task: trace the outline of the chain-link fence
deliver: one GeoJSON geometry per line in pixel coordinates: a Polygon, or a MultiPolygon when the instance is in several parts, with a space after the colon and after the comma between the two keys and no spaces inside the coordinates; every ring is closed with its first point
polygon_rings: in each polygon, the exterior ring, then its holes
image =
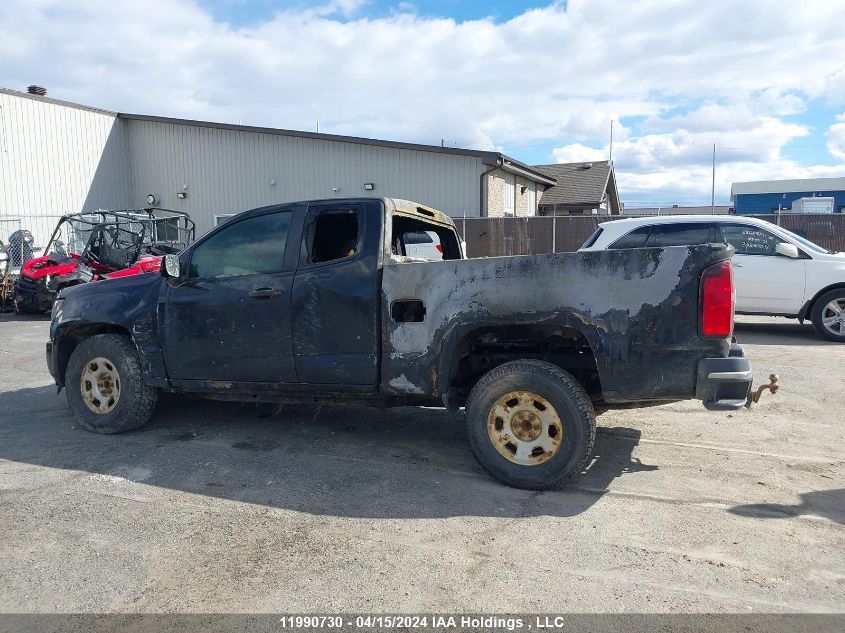
{"type": "Polygon", "coordinates": [[[41,253],[46,246],[59,220],[62,215],[30,215],[22,214],[18,215],[10,214],[0,217],[0,241],[8,245],[17,252],[13,254],[16,260],[20,258],[27,258],[41,253]],[[27,230],[32,237],[25,236],[27,230]]]}
{"type": "MultiPolygon", "coordinates": [[[[483,218],[456,218],[455,223],[465,243],[468,257],[479,257],[570,252],[576,251],[597,228],[599,223],[629,217],[643,218],[643,216],[561,216],[557,217],[483,218]]],[[[845,251],[845,214],[772,214],[752,216],[783,227],[830,250],[845,251]]]]}

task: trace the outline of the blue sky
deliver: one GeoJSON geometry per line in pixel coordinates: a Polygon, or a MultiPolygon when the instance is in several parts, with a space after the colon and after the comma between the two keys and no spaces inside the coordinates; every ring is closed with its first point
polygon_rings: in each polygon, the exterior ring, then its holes
{"type": "Polygon", "coordinates": [[[6,0],[0,4],[0,86],[22,89],[31,82],[47,86],[51,96],[120,111],[309,130],[359,136],[497,150],[530,164],[607,159],[610,123],[614,122],[613,154],[622,200],[630,206],[709,203],[712,149],[717,144],[716,198],[728,202],[731,182],[764,179],[845,176],[845,4],[823,0],[637,0],[572,0],[564,2],[333,0],[147,0],[137,3],[96,0],[6,0]]]}
{"type": "MultiPolygon", "coordinates": [[[[474,20],[490,17],[498,21],[508,20],[523,13],[529,9],[546,6],[549,2],[529,2],[518,0],[509,2],[497,1],[427,0],[412,2],[396,2],[388,0],[374,0],[363,4],[348,14],[337,16],[341,20],[354,20],[362,17],[371,18],[386,17],[402,11],[413,11],[421,16],[436,17],[448,17],[457,21],[474,20]]],[[[326,4],[325,2],[307,2],[283,0],[259,0],[252,2],[237,0],[204,0],[202,4],[218,19],[239,26],[253,25],[271,18],[280,11],[296,11],[326,4]]]]}

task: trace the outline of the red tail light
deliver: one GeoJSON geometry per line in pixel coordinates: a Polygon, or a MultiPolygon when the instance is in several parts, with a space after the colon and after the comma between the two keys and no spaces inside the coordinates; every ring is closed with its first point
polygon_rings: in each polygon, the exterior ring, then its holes
{"type": "Polygon", "coordinates": [[[702,272],[700,290],[701,322],[701,331],[704,336],[723,337],[728,337],[732,335],[734,316],[734,292],[731,261],[724,261],[709,267],[702,272]]]}
{"type": "Polygon", "coordinates": [[[443,251],[442,243],[438,243],[435,247],[442,255],[443,251]]]}

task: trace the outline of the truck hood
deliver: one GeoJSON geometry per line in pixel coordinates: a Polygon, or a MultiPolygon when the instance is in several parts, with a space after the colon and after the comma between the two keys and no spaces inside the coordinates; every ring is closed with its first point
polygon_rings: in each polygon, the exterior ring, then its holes
{"type": "Polygon", "coordinates": [[[157,274],[137,274],[113,279],[103,279],[95,283],[77,285],[66,288],[59,295],[59,299],[65,299],[66,303],[95,303],[99,304],[112,303],[117,307],[124,303],[127,305],[152,291],[161,284],[163,277],[157,274]]]}

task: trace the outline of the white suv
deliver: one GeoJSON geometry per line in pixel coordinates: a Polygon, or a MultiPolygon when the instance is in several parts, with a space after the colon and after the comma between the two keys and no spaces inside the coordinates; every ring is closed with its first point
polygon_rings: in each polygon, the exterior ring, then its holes
{"type": "Polygon", "coordinates": [[[443,257],[441,240],[435,231],[412,231],[404,234],[403,240],[405,248],[405,255],[417,259],[422,259],[430,261],[441,261],[443,257]]]}
{"type": "Polygon", "coordinates": [[[803,320],[810,319],[819,335],[832,341],[845,342],[845,254],[831,252],[791,232],[766,221],[738,216],[660,216],[620,220],[602,223],[579,251],[652,247],[682,246],[706,243],[726,242],[734,247],[736,252],[732,259],[735,279],[737,313],[782,316],[803,320]]]}

